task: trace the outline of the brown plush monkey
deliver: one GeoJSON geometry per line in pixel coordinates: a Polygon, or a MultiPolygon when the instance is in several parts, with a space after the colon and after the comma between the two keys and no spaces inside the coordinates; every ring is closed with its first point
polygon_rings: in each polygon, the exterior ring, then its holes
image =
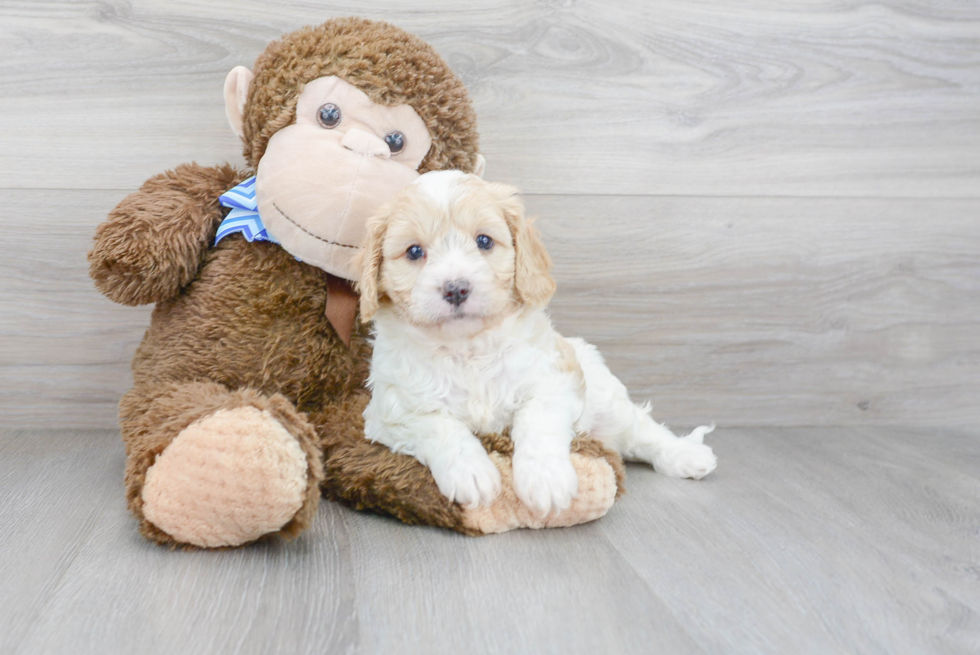
{"type": "Polygon", "coordinates": [[[97,230],[89,264],[97,287],[112,300],[129,305],[156,303],[151,323],[133,361],[134,388],[120,402],[120,421],[127,450],[126,495],[144,535],[161,543],[222,547],[241,545],[269,535],[296,536],[312,522],[320,495],[411,522],[439,526],[470,534],[575,524],[601,517],[613,503],[623,477],[620,458],[591,439],[576,440],[573,459],[580,477],[580,494],[572,508],[557,516],[536,518],[516,499],[510,480],[510,441],[504,436],[487,435],[483,441],[501,470],[505,490],[491,508],[463,508],[442,497],[427,469],[411,457],[395,454],[363,437],[364,382],[371,350],[362,326],[355,324],[350,259],[360,246],[365,218],[383,201],[423,171],[452,168],[480,172],[475,116],[464,86],[428,44],[388,24],[349,17],[297,31],[268,46],[255,63],[254,74],[241,66],[230,72],[224,88],[228,118],[242,140],[249,171],[187,164],[148,180],[139,191],[124,199],[97,230]],[[237,206],[223,194],[255,175],[239,190],[258,205],[236,225],[237,206]]]}

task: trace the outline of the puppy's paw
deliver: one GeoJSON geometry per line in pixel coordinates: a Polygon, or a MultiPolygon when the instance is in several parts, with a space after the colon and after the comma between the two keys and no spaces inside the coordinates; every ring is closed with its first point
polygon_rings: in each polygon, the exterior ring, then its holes
{"type": "Polygon", "coordinates": [[[700,479],[712,472],[717,467],[717,459],[710,447],[703,444],[703,435],[713,429],[701,427],[697,429],[686,437],[678,439],[658,454],[653,463],[655,470],[669,477],[700,479]]]}
{"type": "Polygon", "coordinates": [[[481,505],[490,505],[501,491],[501,479],[500,472],[479,442],[474,439],[466,442],[453,452],[437,458],[431,464],[430,469],[440,491],[450,500],[470,508],[474,508],[481,505]]]}
{"type": "Polygon", "coordinates": [[[513,456],[514,489],[519,499],[533,512],[540,516],[546,516],[555,509],[559,512],[568,509],[578,492],[578,477],[568,454],[554,455],[546,455],[535,453],[528,453],[517,451],[513,456]]]}

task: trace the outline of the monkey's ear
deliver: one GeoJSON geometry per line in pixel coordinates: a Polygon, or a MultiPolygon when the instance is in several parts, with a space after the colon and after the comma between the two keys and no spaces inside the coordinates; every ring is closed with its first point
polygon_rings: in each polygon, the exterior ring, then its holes
{"type": "Polygon", "coordinates": [[[510,229],[514,243],[515,253],[515,288],[519,300],[529,307],[546,307],[557,287],[550,273],[552,261],[538,232],[525,217],[523,204],[517,196],[517,190],[506,185],[494,184],[499,198],[499,207],[510,229]]]}
{"type": "Polygon", "coordinates": [[[255,75],[245,66],[237,66],[228,73],[224,85],[224,95],[226,115],[232,129],[238,137],[243,137],[243,124],[244,110],[248,95],[249,87],[255,75]]]}
{"type": "Polygon", "coordinates": [[[378,213],[367,221],[367,235],[363,246],[354,262],[354,267],[360,273],[356,288],[360,296],[359,304],[361,321],[365,323],[371,320],[379,308],[380,300],[379,281],[383,256],[383,244],[387,223],[387,213],[378,213]]]}
{"type": "Polygon", "coordinates": [[[486,160],[483,155],[478,153],[476,156],[476,163],[473,172],[473,174],[483,179],[486,167],[486,160]]]}

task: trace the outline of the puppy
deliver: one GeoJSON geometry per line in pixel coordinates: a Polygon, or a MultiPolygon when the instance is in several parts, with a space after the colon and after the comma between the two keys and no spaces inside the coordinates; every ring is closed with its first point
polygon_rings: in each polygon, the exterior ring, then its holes
{"type": "Polygon", "coordinates": [[[714,428],[703,426],[681,439],[649,417],[649,405],[633,405],[624,385],[611,373],[597,349],[580,339],[561,337],[544,309],[556,288],[549,272],[552,263],[536,231],[527,222],[515,189],[456,171],[428,172],[398,194],[368,222],[368,238],[360,257],[360,318],[374,321],[375,342],[369,380],[372,397],[364,413],[366,437],[426,464],[444,496],[465,505],[490,504],[500,491],[500,475],[475,434],[508,432],[514,444],[513,469],[515,491],[523,503],[540,515],[568,508],[577,493],[578,480],[570,459],[570,444],[576,433],[588,433],[629,459],[646,461],[665,475],[700,479],[716,467],[716,458],[702,437],[714,428]]]}

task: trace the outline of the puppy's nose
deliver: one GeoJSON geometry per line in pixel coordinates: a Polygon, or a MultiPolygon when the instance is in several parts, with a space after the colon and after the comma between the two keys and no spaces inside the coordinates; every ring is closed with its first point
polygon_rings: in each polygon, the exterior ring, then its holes
{"type": "Polygon", "coordinates": [[[470,285],[468,281],[463,279],[450,281],[445,283],[443,287],[443,297],[446,302],[458,307],[466,300],[470,291],[470,285]]]}

